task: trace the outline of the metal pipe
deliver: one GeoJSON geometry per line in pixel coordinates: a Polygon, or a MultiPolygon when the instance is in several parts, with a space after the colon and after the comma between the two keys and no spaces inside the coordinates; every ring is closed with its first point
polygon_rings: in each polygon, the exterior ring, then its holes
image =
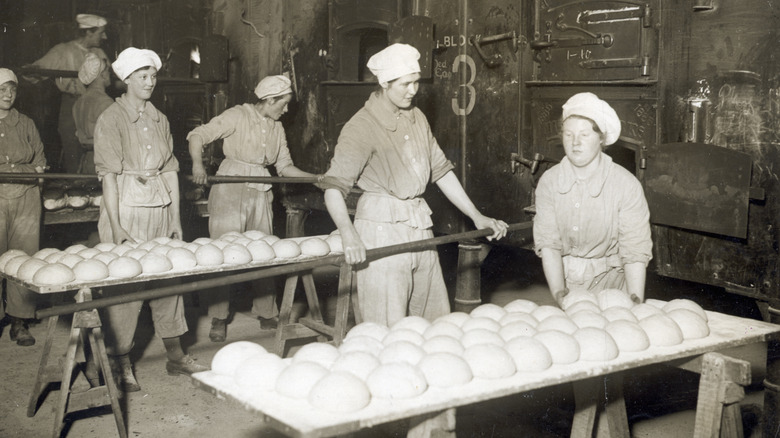
{"type": "MultiPolygon", "coordinates": [[[[257,279],[308,271],[324,266],[344,263],[344,254],[339,254],[304,262],[283,265],[222,277],[131,293],[86,302],[69,304],[36,311],[36,318],[41,319],[48,317],[69,314],[80,311],[102,308],[125,303],[165,297],[232,284],[251,281],[257,279]]],[[[367,250],[367,261],[402,253],[419,251],[429,249],[438,245],[488,236],[494,232],[490,229],[483,229],[466,232],[367,250]]],[[[532,222],[523,222],[509,225],[508,232],[527,231],[532,228],[532,222]]]]}

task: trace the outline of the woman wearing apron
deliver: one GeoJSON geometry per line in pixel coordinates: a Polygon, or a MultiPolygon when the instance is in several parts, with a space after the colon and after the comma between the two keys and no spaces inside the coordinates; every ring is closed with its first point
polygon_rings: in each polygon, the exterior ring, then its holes
{"type": "Polygon", "coordinates": [[[431,320],[450,312],[450,304],[436,250],[406,253],[371,261],[367,266],[360,266],[366,259],[366,249],[420,240],[433,237],[431,211],[422,196],[428,184],[433,181],[457,208],[471,219],[478,229],[490,228],[495,232],[488,238],[497,239],[506,235],[507,223],[482,215],[469,198],[452,170],[454,166],[444,155],[432,133],[426,118],[411,102],[419,87],[419,53],[414,47],[404,44],[393,44],[370,58],[367,65],[377,77],[380,87],[342,129],[330,167],[319,186],[324,189],[327,208],[341,234],[346,262],[357,266],[358,297],[363,320],[390,326],[407,315],[421,316],[431,320]],[[345,197],[355,183],[364,191],[359,200],[353,225],[346,208],[345,197]]]}
{"type": "MultiPolygon", "coordinates": [[[[202,161],[202,148],[206,144],[223,138],[224,158],[216,175],[239,176],[272,176],[266,167],[274,165],[277,175],[287,177],[311,177],[315,175],[301,170],[294,166],[287,144],[284,128],[279,119],[286,112],[292,96],[291,82],[285,75],[267,76],[259,82],[255,89],[259,103],[238,105],[213,118],[209,123],[196,128],[188,134],[189,148],[193,163],[193,181],[197,184],[206,184],[207,176],[202,161]]],[[[228,232],[244,232],[248,230],[257,230],[273,235],[273,193],[269,184],[247,183],[222,183],[212,186],[209,196],[209,235],[216,239],[228,232]]],[[[229,287],[223,287],[204,292],[201,296],[208,305],[208,315],[213,319],[209,336],[212,342],[224,342],[226,338],[226,328],[229,315],[229,287]]],[[[253,281],[254,296],[252,312],[260,321],[261,329],[273,329],[278,315],[275,285],[272,279],[253,281]]]]}
{"type": "MultiPolygon", "coordinates": [[[[115,73],[127,86],[127,92],[101,114],[96,125],[94,138],[95,168],[102,180],[103,192],[98,229],[101,241],[119,244],[123,242],[144,242],[163,236],[182,239],[182,231],[179,210],[178,162],[172,153],[173,142],[167,117],[157,110],[149,100],[155,87],[161,60],[154,51],[130,47],[122,51],[112,66],[115,73]]],[[[126,391],[137,391],[141,389],[134,376],[129,359],[139,314],[143,303],[139,301],[106,308],[104,313],[107,344],[119,386],[126,391]]],[[[182,296],[172,296],[149,300],[156,334],[161,337],[168,357],[166,369],[169,374],[188,374],[208,369],[198,364],[192,356],[184,354],[179,337],[187,331],[182,296]]]]}
{"type": "Polygon", "coordinates": [[[595,293],[605,289],[621,289],[630,294],[635,301],[642,302],[645,292],[646,267],[653,254],[649,220],[649,209],[640,183],[633,175],[603,152],[604,148],[616,142],[622,129],[620,120],[612,107],[592,93],[580,93],[571,97],[563,106],[561,134],[565,155],[561,162],[542,174],[536,190],[536,214],[533,227],[536,254],[541,257],[545,276],[554,298],[562,307],[566,307],[566,297],[570,292],[581,291],[595,293]]]}

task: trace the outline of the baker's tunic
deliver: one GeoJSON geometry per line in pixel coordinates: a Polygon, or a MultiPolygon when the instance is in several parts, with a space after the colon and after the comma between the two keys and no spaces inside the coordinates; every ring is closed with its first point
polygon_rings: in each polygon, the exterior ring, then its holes
{"type": "MultiPolygon", "coordinates": [[[[340,190],[345,197],[354,184],[364,191],[359,200],[355,215],[354,226],[368,249],[425,239],[433,237],[431,215],[432,211],[421,196],[430,182],[435,182],[454,168],[439,146],[423,113],[416,107],[396,112],[375,92],[342,129],[330,167],[319,186],[325,189],[332,188],[340,190]]],[[[357,271],[358,293],[363,320],[390,325],[410,314],[432,319],[450,312],[449,300],[436,250],[401,254],[372,261],[366,268],[357,271]]]]}
{"type": "MultiPolygon", "coordinates": [[[[41,205],[40,190],[35,182],[14,184],[4,183],[0,184],[0,254],[12,249],[20,249],[32,256],[39,248],[41,205]]],[[[36,172],[36,167],[44,168],[46,164],[43,144],[33,121],[15,109],[11,109],[8,115],[0,120],[0,172],[32,173],[36,172]]],[[[6,283],[6,294],[7,306],[4,310],[0,296],[0,315],[7,313],[18,318],[34,318],[37,298],[36,294],[10,281],[6,283]]]]}
{"type": "Polygon", "coordinates": [[[73,106],[72,112],[76,129],[76,135],[83,149],[81,162],[79,168],[79,173],[90,174],[95,173],[94,164],[94,152],[93,148],[94,138],[94,131],[97,120],[104,110],[114,103],[114,99],[107,95],[104,90],[96,88],[88,88],[84,94],[78,97],[73,106]]]}
{"type": "MultiPolygon", "coordinates": [[[[75,173],[79,167],[82,151],[76,135],[76,125],[73,118],[72,109],[77,97],[86,93],[86,88],[77,77],[56,77],[55,84],[62,93],[58,125],[58,131],[60,135],[62,149],[59,163],[67,173],[75,173]]],[[[55,45],[41,58],[31,64],[42,69],[78,71],[85,60],[88,53],[93,53],[106,62],[110,63],[104,51],[99,47],[87,48],[74,40],[55,45]]]]}
{"type": "MultiPolygon", "coordinates": [[[[286,167],[293,166],[282,123],[260,115],[252,104],[243,104],[231,108],[190,132],[187,137],[198,136],[204,145],[223,138],[223,153],[225,157],[216,174],[227,176],[272,176],[266,166],[273,165],[280,176],[286,167]]],[[[273,214],[272,209],[273,193],[269,184],[246,183],[221,183],[212,186],[209,196],[209,233],[212,238],[217,238],[228,232],[236,231],[258,230],[272,235],[273,214]]],[[[260,290],[253,303],[253,313],[265,318],[271,318],[278,314],[275,296],[272,283],[267,281],[254,286],[260,290]]],[[[223,288],[208,294],[206,301],[210,302],[209,317],[227,319],[229,310],[229,289],[223,288]]]]}
{"type": "MultiPolygon", "coordinates": [[[[172,215],[170,190],[160,175],[166,172],[177,172],[179,168],[178,162],[173,154],[173,143],[168,119],[147,100],[144,112],[139,113],[132,107],[123,95],[99,116],[94,134],[95,170],[102,177],[110,173],[117,174],[119,221],[123,228],[138,242],[148,241],[161,236],[170,236],[174,230],[170,227],[176,220],[172,215]]],[[[142,301],[108,307],[105,312],[109,321],[107,337],[112,347],[112,354],[125,354],[130,351],[142,301]]],[[[174,296],[149,300],[156,333],[163,338],[179,336],[187,331],[182,296],[174,296]]],[[[101,242],[113,242],[113,235],[104,203],[101,207],[98,229],[101,242]]]]}
{"type": "Polygon", "coordinates": [[[563,257],[565,282],[568,290],[586,290],[594,292],[609,288],[615,288],[627,291],[623,266],[630,263],[648,263],[652,256],[652,245],[649,221],[649,210],[641,184],[633,175],[620,165],[614,163],[608,155],[602,153],[599,167],[587,180],[578,180],[570,161],[566,158],[543,174],[539,181],[535,194],[536,213],[533,228],[536,254],[541,255],[542,248],[549,248],[560,251],[563,257]]]}

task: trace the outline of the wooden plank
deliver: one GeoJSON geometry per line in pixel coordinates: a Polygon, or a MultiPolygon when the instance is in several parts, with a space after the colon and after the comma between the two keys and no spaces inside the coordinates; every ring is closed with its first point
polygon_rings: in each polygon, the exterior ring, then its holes
{"type": "Polygon", "coordinates": [[[467,384],[454,389],[430,388],[420,396],[406,400],[392,400],[372,399],[368,407],[356,412],[340,414],[323,412],[312,408],[306,400],[297,400],[288,398],[271,391],[264,392],[238,387],[231,376],[221,376],[210,371],[193,375],[193,382],[198,386],[223,398],[236,402],[250,411],[274,419],[276,423],[285,425],[286,433],[294,436],[312,438],[348,433],[392,421],[428,414],[544,387],[567,383],[649,365],[669,362],[741,345],[746,345],[780,337],[780,325],[766,323],[761,321],[708,312],[711,333],[707,338],[686,341],[680,345],[669,347],[652,347],[646,351],[633,353],[623,352],[615,359],[604,362],[577,362],[567,365],[555,365],[544,371],[532,373],[519,373],[508,378],[492,380],[477,378],[467,384]],[[308,412],[304,418],[300,412],[308,412]]]}

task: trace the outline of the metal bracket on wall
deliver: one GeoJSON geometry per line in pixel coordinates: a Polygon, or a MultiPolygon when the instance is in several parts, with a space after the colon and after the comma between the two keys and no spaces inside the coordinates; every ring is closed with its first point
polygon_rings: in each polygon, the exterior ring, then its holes
{"type": "Polygon", "coordinates": [[[482,45],[507,40],[511,41],[513,53],[516,53],[518,49],[518,39],[516,30],[504,33],[485,37],[478,35],[470,36],[469,41],[475,48],[477,52],[487,67],[492,68],[500,66],[503,62],[502,57],[498,52],[489,58],[482,50],[482,45]]]}

